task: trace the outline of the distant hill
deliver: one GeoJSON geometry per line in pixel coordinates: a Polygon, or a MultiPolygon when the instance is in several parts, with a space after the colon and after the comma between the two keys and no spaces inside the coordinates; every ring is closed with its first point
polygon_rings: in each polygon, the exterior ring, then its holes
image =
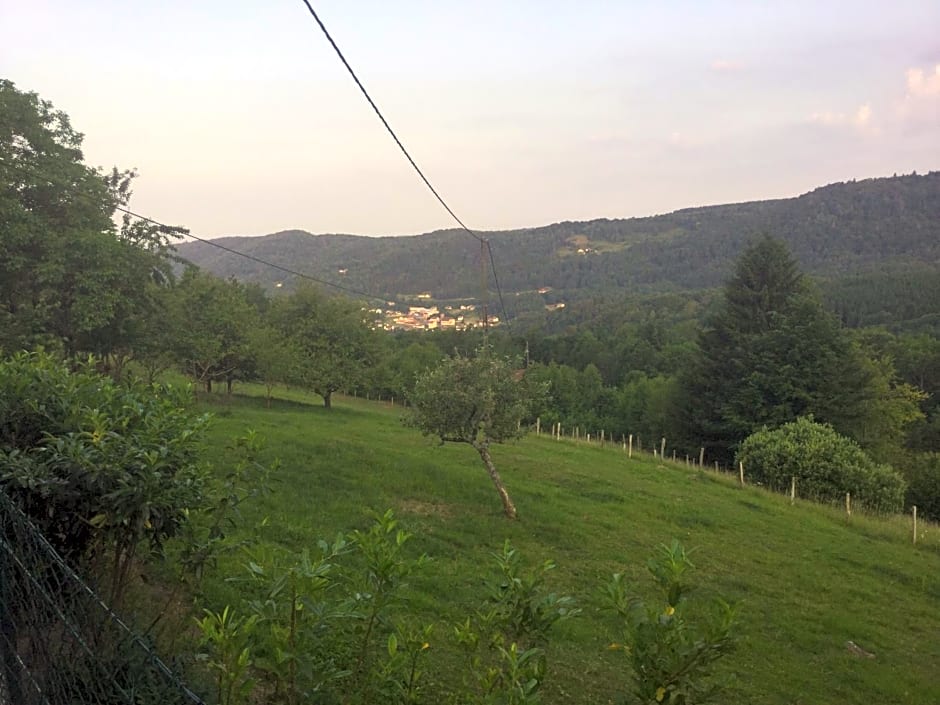
{"type": "MultiPolygon", "coordinates": [[[[571,294],[585,295],[690,290],[717,286],[728,276],[734,259],[751,239],[764,232],[786,241],[806,272],[826,279],[877,273],[880,277],[915,270],[940,270],[940,172],[927,173],[831,184],[794,198],[685,209],[653,217],[561,223],[526,229],[485,233],[495,256],[500,284],[505,293],[526,292],[550,286],[555,297],[571,294]]],[[[323,279],[391,299],[430,291],[436,300],[478,296],[480,245],[458,229],[404,237],[368,237],[330,234],[316,235],[294,229],[261,237],[225,237],[214,242],[323,279]]],[[[288,275],[197,241],[179,246],[179,255],[212,273],[273,286],[278,282],[291,283],[288,275]]]]}

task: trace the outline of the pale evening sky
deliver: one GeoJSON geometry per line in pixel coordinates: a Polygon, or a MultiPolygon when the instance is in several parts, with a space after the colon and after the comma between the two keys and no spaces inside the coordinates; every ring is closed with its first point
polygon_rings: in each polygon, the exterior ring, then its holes
{"type": "MultiPolygon", "coordinates": [[[[467,225],[481,230],[536,226],[562,220],[648,215],[690,206],[796,195],[828,182],[940,169],[940,2],[933,0],[644,1],[464,0],[313,0],[314,7],[417,162],[467,225]]],[[[0,75],[56,104],[86,136],[85,157],[91,165],[139,168],[132,208],[205,237],[264,234],[288,228],[373,235],[412,234],[454,225],[402,158],[299,0],[237,1],[0,0],[0,75]]]]}

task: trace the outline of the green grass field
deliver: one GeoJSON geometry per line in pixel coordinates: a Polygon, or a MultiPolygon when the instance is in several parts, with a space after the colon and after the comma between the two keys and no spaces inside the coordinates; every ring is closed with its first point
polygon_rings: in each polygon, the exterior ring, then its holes
{"type": "MultiPolygon", "coordinates": [[[[439,445],[401,424],[401,408],[341,397],[331,412],[323,409],[317,397],[282,390],[269,410],[258,387],[242,386],[236,396],[215,395],[202,403],[216,415],[206,451],[224,463],[228,441],[252,427],[268,439],[268,458],[280,457],[282,465],[273,482],[274,491],[245,510],[245,535],[261,544],[296,550],[369,523],[369,512],[393,508],[405,529],[415,534],[411,549],[434,559],[411,580],[411,608],[436,626],[431,648],[442,653],[435,682],[447,689],[451,626],[479,605],[480,589],[493,564],[490,556],[508,537],[531,566],[551,557],[558,565],[551,578],[553,590],[575,596],[584,613],[559,627],[548,650],[549,676],[543,696],[545,703],[616,703],[630,682],[623,654],[605,648],[616,635],[610,618],[597,608],[596,590],[616,571],[626,572],[641,595],[652,590],[643,565],[659,545],[676,538],[695,550],[696,576],[703,595],[717,594],[740,604],[740,646],[720,667],[732,684],[724,702],[782,704],[932,704],[940,701],[940,527],[925,525],[917,547],[911,545],[910,518],[878,519],[799,501],[793,507],[785,497],[735,485],[734,479],[644,458],[628,460],[621,450],[536,437],[494,448],[494,458],[520,513],[516,523],[503,519],[500,502],[475,452],[465,445],[439,445]],[[850,640],[876,656],[862,659],[846,649],[850,640]]],[[[235,600],[237,587],[223,578],[241,571],[242,557],[231,556],[209,578],[206,593],[214,608],[235,600]]]]}

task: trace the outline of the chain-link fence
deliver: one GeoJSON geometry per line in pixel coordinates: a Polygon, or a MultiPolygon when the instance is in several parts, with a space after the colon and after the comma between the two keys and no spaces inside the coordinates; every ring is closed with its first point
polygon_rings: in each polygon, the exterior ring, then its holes
{"type": "Polygon", "coordinates": [[[144,639],[132,631],[67,564],[17,506],[0,491],[0,705],[205,705],[156,655],[144,639]]]}

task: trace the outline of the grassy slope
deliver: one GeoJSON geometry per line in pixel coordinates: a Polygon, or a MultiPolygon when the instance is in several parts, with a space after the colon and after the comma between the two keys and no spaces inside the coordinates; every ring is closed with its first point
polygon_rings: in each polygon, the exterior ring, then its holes
{"type": "MultiPolygon", "coordinates": [[[[835,509],[786,500],[752,488],[739,489],[728,479],[644,459],[629,461],[619,451],[531,437],[519,443],[495,448],[494,456],[521,514],[515,524],[502,518],[498,498],[472,449],[456,445],[438,446],[400,424],[401,411],[362,401],[342,399],[331,413],[296,394],[266,410],[259,397],[216,398],[209,404],[218,417],[210,438],[213,453],[250,426],[267,436],[270,454],[283,460],[274,492],[246,512],[248,527],[267,517],[270,524],[254,533],[257,540],[296,549],[314,546],[314,539],[368,524],[367,510],[395,509],[405,527],[416,535],[414,547],[435,559],[413,582],[413,607],[437,623],[434,648],[447,652],[449,625],[471,613],[491,564],[490,554],[508,537],[531,565],[550,557],[558,564],[552,588],[576,596],[586,612],[578,619],[561,626],[549,653],[551,673],[544,700],[549,703],[601,703],[614,702],[629,682],[621,654],[604,649],[614,636],[609,619],[594,608],[596,588],[615,571],[625,571],[641,593],[650,589],[642,566],[658,545],[676,537],[696,550],[697,577],[704,593],[718,593],[741,604],[742,643],[725,667],[734,679],[728,703],[940,703],[940,528],[929,526],[916,549],[910,545],[909,526],[900,519],[884,521],[854,515],[850,521],[835,509]],[[848,639],[877,654],[875,660],[862,660],[845,650],[848,639]]],[[[219,577],[209,585],[208,596],[219,602],[232,599],[234,588],[219,577]]],[[[219,573],[241,572],[234,557],[219,573]]]]}

